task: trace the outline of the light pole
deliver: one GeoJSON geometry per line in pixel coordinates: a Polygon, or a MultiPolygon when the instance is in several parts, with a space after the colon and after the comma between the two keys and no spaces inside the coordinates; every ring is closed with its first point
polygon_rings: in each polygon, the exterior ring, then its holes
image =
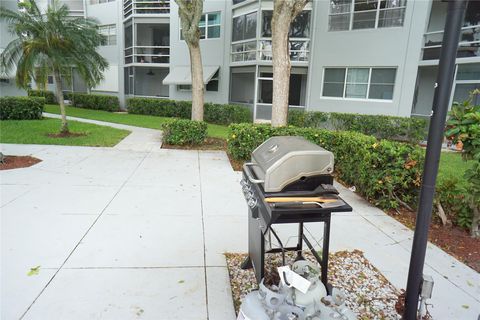
{"type": "Polygon", "coordinates": [[[431,219],[436,182],[443,139],[443,135],[454,76],[456,56],[462,24],[466,6],[468,0],[446,0],[448,4],[447,14],[435,90],[428,139],[419,205],[413,241],[409,270],[403,320],[413,320],[417,319],[418,304],[422,281],[429,227],[431,219]]]}

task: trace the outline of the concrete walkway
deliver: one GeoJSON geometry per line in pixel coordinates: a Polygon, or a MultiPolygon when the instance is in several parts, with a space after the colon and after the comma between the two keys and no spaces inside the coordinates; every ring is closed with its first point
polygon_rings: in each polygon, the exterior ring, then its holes
{"type": "MultiPolygon", "coordinates": [[[[122,150],[143,151],[159,150],[161,148],[162,140],[161,130],[158,130],[114,123],[95,120],[73,117],[67,116],[67,120],[71,120],[116,128],[131,131],[129,135],[114,147],[114,149],[122,150]]],[[[61,116],[57,114],[46,113],[44,111],[43,116],[45,117],[61,119],[61,116]]]]}
{"type": "MultiPolygon", "coordinates": [[[[147,151],[120,150],[115,148],[101,148],[3,144],[0,149],[4,154],[31,155],[44,160],[33,167],[0,172],[1,238],[1,319],[162,319],[227,320],[235,318],[223,252],[247,252],[247,208],[239,185],[240,175],[233,171],[224,152],[187,151],[152,148],[147,151]],[[39,274],[27,276],[29,269],[40,265],[39,274]]],[[[366,256],[398,288],[405,287],[412,233],[399,223],[339,185],[342,196],[355,208],[353,213],[336,214],[332,220],[331,250],[362,249],[366,256]]],[[[429,245],[425,273],[432,275],[435,281],[434,296],[430,310],[436,319],[477,319],[480,309],[480,275],[433,245],[429,245]]],[[[286,225],[277,229],[286,243],[295,240],[296,227],[286,225]]],[[[308,233],[319,242],[322,236],[322,224],[307,224],[308,233]]]]}

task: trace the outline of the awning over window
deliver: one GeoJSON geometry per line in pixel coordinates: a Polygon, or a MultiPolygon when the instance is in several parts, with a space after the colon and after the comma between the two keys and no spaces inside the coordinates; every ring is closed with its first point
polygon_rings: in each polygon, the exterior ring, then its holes
{"type": "MultiPolygon", "coordinates": [[[[192,85],[190,66],[174,66],[176,67],[171,67],[170,72],[164,79],[162,82],[165,85],[192,85]]],[[[203,66],[203,78],[204,84],[207,84],[212,78],[218,70],[220,66],[203,66]]]]}

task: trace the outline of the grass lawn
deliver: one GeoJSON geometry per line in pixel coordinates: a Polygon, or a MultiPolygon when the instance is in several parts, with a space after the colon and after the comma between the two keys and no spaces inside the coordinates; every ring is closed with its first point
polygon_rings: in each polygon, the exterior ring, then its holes
{"type": "Polygon", "coordinates": [[[58,119],[44,119],[40,120],[6,120],[0,121],[0,143],[35,144],[66,145],[75,146],[94,146],[109,147],[115,145],[130,133],[129,131],[108,127],[74,121],[69,121],[69,128],[72,133],[82,133],[86,135],[71,137],[49,137],[48,134],[55,134],[59,132],[61,121],[58,119]]]}
{"type": "Polygon", "coordinates": [[[465,182],[463,177],[464,173],[473,163],[473,161],[466,162],[462,159],[461,154],[454,152],[442,152],[441,156],[439,169],[438,180],[440,181],[444,179],[455,178],[459,179],[460,183],[465,182]]]}
{"type": "MultiPolygon", "coordinates": [[[[67,116],[71,116],[76,117],[96,120],[129,125],[147,128],[160,129],[161,124],[170,118],[163,117],[144,115],[131,114],[115,113],[103,111],[78,108],[69,106],[67,109],[67,116]]],[[[209,137],[226,139],[228,135],[228,127],[214,124],[208,124],[208,135],[209,137]]],[[[60,113],[58,105],[45,105],[45,112],[58,114],[60,113]]]]}

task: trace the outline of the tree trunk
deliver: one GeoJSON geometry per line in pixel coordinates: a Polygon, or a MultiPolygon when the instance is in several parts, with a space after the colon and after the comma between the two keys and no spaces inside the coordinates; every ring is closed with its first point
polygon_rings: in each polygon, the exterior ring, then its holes
{"type": "Polygon", "coordinates": [[[204,111],[204,92],[203,71],[201,53],[199,43],[195,44],[188,44],[189,51],[190,55],[191,68],[192,86],[192,115],[191,119],[195,121],[203,121],[204,111]]]}
{"type": "Polygon", "coordinates": [[[480,238],[480,209],[476,206],[475,202],[472,207],[473,207],[473,214],[471,228],[471,236],[475,238],[480,238]]]}
{"type": "Polygon", "coordinates": [[[291,67],[289,49],[289,32],[291,23],[295,18],[304,8],[308,0],[274,0],[274,6],[271,23],[272,31],[272,55],[273,77],[272,117],[271,125],[275,127],[283,126],[287,126],[287,121],[289,101],[290,73],[291,67]]]}
{"type": "Polygon", "coordinates": [[[64,98],[62,90],[62,85],[61,78],[59,70],[55,69],[54,71],[54,75],[56,91],[56,96],[60,106],[61,118],[61,127],[60,132],[63,133],[68,133],[69,131],[66,115],[66,112],[64,102],[64,98]]]}

